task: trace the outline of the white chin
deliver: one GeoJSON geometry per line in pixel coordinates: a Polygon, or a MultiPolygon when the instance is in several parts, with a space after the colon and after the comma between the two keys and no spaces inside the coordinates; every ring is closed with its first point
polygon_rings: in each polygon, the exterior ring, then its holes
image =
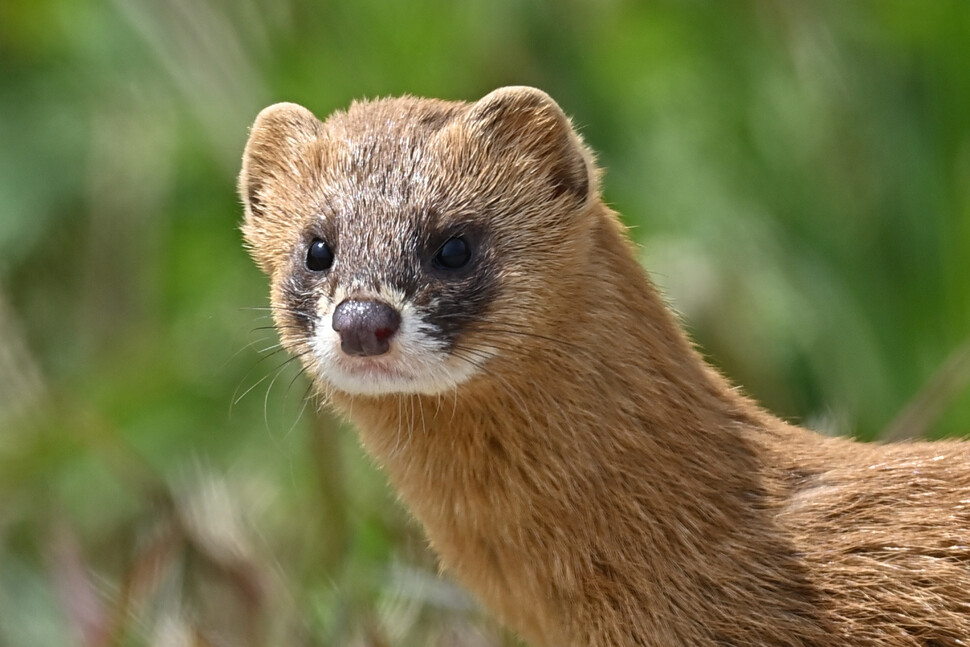
{"type": "Polygon", "coordinates": [[[369,366],[361,361],[359,366],[339,366],[331,365],[321,369],[320,378],[335,389],[353,395],[423,394],[434,395],[449,392],[470,378],[475,371],[473,366],[461,367],[447,366],[445,361],[436,370],[423,374],[389,368],[369,366]]]}

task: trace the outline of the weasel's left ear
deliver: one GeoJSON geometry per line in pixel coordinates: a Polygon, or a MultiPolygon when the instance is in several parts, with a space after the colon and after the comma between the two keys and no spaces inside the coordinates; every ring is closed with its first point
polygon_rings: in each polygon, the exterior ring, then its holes
{"type": "Polygon", "coordinates": [[[543,91],[525,86],[511,86],[495,90],[472,105],[469,115],[470,121],[475,124],[482,134],[500,149],[513,149],[515,153],[525,154],[535,162],[548,179],[553,198],[567,196],[579,203],[585,203],[593,189],[594,178],[592,156],[572,127],[571,123],[556,102],[543,91]]]}
{"type": "Polygon", "coordinates": [[[307,147],[318,139],[322,124],[308,109],[293,103],[277,103],[262,110],[253,124],[243,156],[242,168],[238,180],[238,190],[245,208],[245,217],[242,229],[246,241],[257,264],[267,273],[271,273],[277,255],[275,245],[288,224],[279,220],[294,216],[294,210],[286,208],[286,187],[301,182],[301,174],[310,172],[306,154],[307,147]],[[273,210],[269,206],[274,204],[280,208],[273,210]]]}

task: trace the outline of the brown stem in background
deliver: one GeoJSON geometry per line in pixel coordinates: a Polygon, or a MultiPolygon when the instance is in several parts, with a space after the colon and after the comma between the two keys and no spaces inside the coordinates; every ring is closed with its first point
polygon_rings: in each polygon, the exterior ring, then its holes
{"type": "Polygon", "coordinates": [[[958,348],[954,350],[927,383],[884,430],[879,438],[889,442],[923,438],[957,396],[964,391],[970,382],[970,338],[967,338],[958,348]]]}
{"type": "Polygon", "coordinates": [[[0,422],[14,419],[33,409],[45,396],[47,392],[40,369],[30,350],[16,315],[7,303],[3,292],[0,289],[0,422]]]}

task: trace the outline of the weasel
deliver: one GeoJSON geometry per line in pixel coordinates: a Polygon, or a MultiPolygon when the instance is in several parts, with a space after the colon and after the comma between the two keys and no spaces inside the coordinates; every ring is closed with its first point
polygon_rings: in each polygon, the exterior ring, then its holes
{"type": "Polygon", "coordinates": [[[788,424],[759,408],[703,361],[639,265],[624,228],[600,197],[600,173],[590,152],[556,102],[538,89],[508,86],[469,103],[403,97],[360,102],[321,121],[298,104],[276,104],[258,114],[246,146],[238,188],[245,208],[243,233],[253,258],[270,277],[273,315],[284,346],[299,358],[331,405],[357,425],[364,448],[383,466],[448,570],[507,625],[536,647],[776,645],[938,646],[970,644],[970,448],[957,441],[876,445],[831,438],[788,424]]]}

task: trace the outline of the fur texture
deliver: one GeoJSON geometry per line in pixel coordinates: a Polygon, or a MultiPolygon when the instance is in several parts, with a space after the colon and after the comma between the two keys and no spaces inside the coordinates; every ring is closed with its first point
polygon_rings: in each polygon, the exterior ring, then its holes
{"type": "Polygon", "coordinates": [[[961,442],[866,445],[821,436],[775,419],[740,394],[701,360],[645,275],[616,216],[601,202],[593,159],[556,104],[537,89],[506,87],[470,104],[403,97],[360,103],[322,122],[292,103],[269,107],[255,121],[244,158],[239,188],[246,208],[244,234],[255,260],[271,276],[273,312],[284,343],[304,364],[333,405],[357,424],[365,448],[383,465],[401,496],[424,527],[443,565],[504,622],[536,646],[759,645],[957,646],[970,638],[970,452],[961,442]],[[385,356],[352,362],[336,353],[328,318],[335,305],[348,296],[382,299],[402,311],[412,327],[385,356]],[[474,245],[474,266],[465,274],[439,275],[427,264],[437,245],[457,231],[474,245]],[[307,242],[316,238],[331,241],[336,260],[328,274],[308,274],[304,266],[307,242]],[[374,387],[360,388],[335,367],[374,387]]]}

